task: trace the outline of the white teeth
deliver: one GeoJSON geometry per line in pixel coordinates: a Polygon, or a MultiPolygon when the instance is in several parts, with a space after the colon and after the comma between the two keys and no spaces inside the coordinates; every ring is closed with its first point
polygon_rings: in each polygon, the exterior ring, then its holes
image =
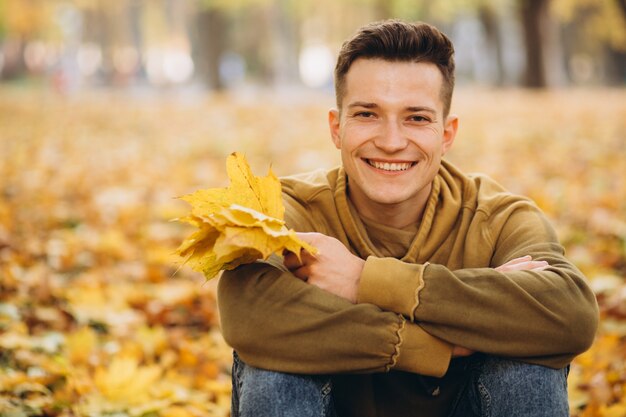
{"type": "Polygon", "coordinates": [[[410,168],[412,164],[410,163],[396,163],[380,162],[368,160],[369,164],[373,166],[378,169],[381,169],[387,171],[404,171],[410,168]]]}

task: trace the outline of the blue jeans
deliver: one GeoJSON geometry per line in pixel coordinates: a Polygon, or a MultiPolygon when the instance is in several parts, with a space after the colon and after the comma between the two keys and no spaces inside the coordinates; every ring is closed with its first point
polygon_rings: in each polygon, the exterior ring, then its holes
{"type": "MultiPolygon", "coordinates": [[[[475,359],[470,362],[468,383],[458,396],[449,417],[568,417],[567,378],[569,367],[557,370],[549,368],[482,355],[474,355],[475,359]]],[[[232,417],[336,417],[332,396],[332,376],[287,374],[255,368],[244,363],[235,352],[233,367],[232,417]]]]}

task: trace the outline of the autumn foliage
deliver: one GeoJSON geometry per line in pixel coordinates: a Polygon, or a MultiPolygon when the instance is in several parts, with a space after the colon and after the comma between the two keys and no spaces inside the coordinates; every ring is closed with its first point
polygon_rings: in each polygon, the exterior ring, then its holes
{"type": "Polygon", "coordinates": [[[226,168],[230,183],[226,188],[201,189],[180,198],[192,205],[191,214],[178,220],[199,228],[178,247],[177,253],[184,258],[184,262],[195,270],[203,273],[208,280],[215,277],[219,271],[231,270],[240,265],[267,258],[273,254],[281,255],[285,249],[298,255],[303,248],[314,254],[315,249],[297,237],[296,232],[287,228],[284,221],[284,208],[281,195],[281,185],[278,179],[271,171],[264,178],[253,175],[245,156],[234,151],[227,159],[226,168]]]}
{"type": "MultiPolygon", "coordinates": [[[[229,184],[224,163],[233,150],[246,154],[254,172],[265,172],[270,164],[278,176],[336,164],[339,160],[325,127],[326,109],[332,106],[332,97],[219,97],[127,97],[105,92],[87,97],[60,97],[39,92],[25,92],[3,89],[0,93],[0,416],[108,416],[179,417],[222,416],[229,415],[231,351],[220,336],[214,283],[185,265],[175,252],[180,243],[199,229],[195,226],[169,220],[188,216],[189,205],[176,197],[229,184]]],[[[626,105],[625,91],[578,91],[546,93],[459,90],[452,110],[462,118],[459,137],[448,157],[465,170],[487,172],[510,189],[533,197],[555,224],[568,256],[589,278],[601,306],[601,326],[594,346],[573,363],[569,381],[572,415],[579,417],[626,417],[626,105]]],[[[252,221],[245,212],[223,215],[252,221]]]]}

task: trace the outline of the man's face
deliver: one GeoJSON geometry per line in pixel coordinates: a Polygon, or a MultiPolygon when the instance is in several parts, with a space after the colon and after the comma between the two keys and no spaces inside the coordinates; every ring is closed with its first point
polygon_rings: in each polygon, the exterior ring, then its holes
{"type": "Polygon", "coordinates": [[[393,207],[421,212],[430,192],[431,184],[439,169],[442,156],[452,146],[457,128],[457,119],[454,115],[444,119],[441,92],[443,76],[433,63],[393,62],[377,59],[357,59],[350,68],[345,79],[345,93],[341,105],[341,112],[334,110],[329,111],[329,124],[334,145],[341,151],[343,165],[349,179],[350,198],[361,213],[367,217],[376,218],[375,214],[379,209],[393,207]]]}

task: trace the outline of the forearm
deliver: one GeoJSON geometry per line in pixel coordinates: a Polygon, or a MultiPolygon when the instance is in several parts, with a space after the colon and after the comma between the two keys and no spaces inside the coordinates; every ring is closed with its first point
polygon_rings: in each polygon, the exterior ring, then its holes
{"type": "Polygon", "coordinates": [[[466,347],[497,355],[520,358],[537,358],[533,361],[557,367],[563,366],[578,354],[588,349],[593,340],[598,321],[596,300],[580,275],[569,265],[555,265],[542,272],[520,271],[502,274],[489,269],[450,271],[440,265],[430,265],[425,274],[426,285],[420,295],[421,302],[415,313],[415,317],[429,332],[452,342],[463,340],[466,347]],[[433,303],[443,297],[455,308],[437,308],[433,303]],[[431,279],[438,282],[434,285],[427,285],[431,279]]]}
{"type": "Polygon", "coordinates": [[[307,373],[382,372],[393,369],[435,376],[441,376],[447,369],[451,353],[451,346],[427,333],[415,324],[407,321],[399,314],[383,311],[374,305],[366,304],[356,305],[295,278],[289,273],[268,265],[252,264],[224,274],[219,282],[218,297],[223,334],[227,342],[236,349],[245,361],[254,366],[285,372],[307,373]]]}
{"type": "Polygon", "coordinates": [[[453,344],[492,354],[520,358],[538,358],[533,361],[559,366],[569,361],[572,357],[588,348],[593,338],[597,322],[595,298],[576,269],[561,258],[552,255],[547,261],[553,266],[542,272],[522,271],[502,273],[490,268],[476,268],[453,271],[441,265],[422,265],[408,264],[389,258],[370,258],[366,263],[359,293],[359,302],[373,303],[384,309],[395,311],[418,323],[428,332],[453,344]]]}

